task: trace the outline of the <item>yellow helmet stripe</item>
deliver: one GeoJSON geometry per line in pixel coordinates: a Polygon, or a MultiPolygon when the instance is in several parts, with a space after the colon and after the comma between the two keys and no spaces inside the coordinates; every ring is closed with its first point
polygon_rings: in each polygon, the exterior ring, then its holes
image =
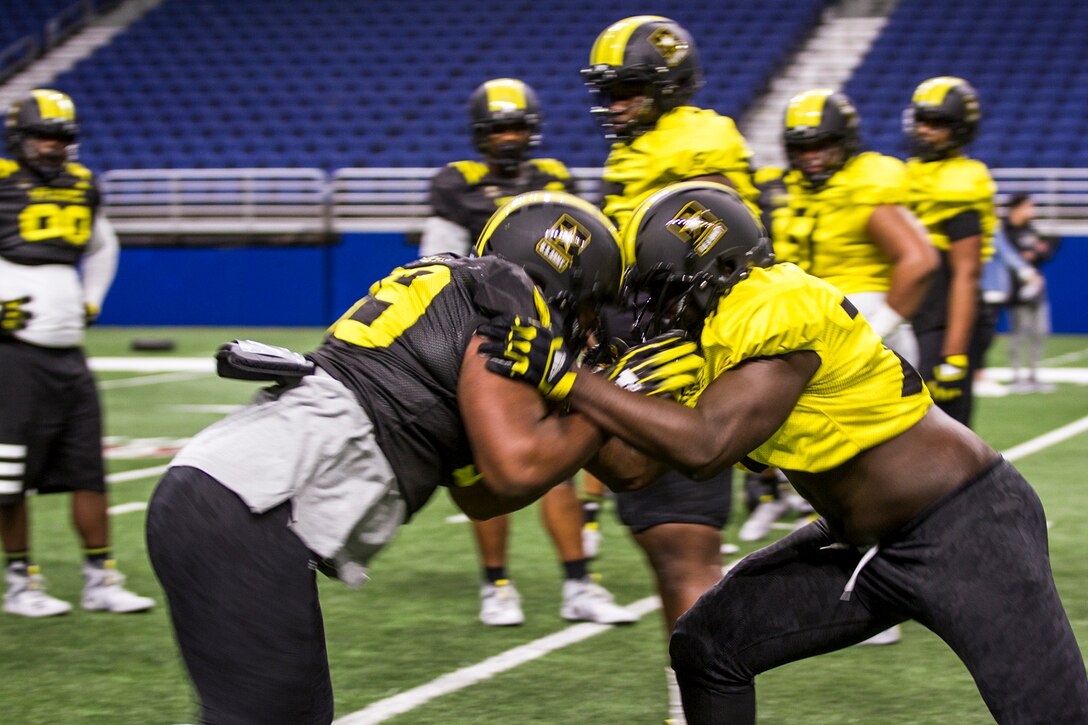
{"type": "Polygon", "coordinates": [[[940,105],[951,88],[962,82],[960,78],[945,76],[928,79],[920,84],[916,90],[912,99],[914,103],[924,105],[940,105]]]}
{"type": "Polygon", "coordinates": [[[35,89],[30,92],[38,104],[41,119],[60,119],[68,121],[75,121],[75,106],[67,95],[57,91],[46,89],[35,89]]]}
{"type": "Polygon", "coordinates": [[[500,78],[485,83],[487,94],[488,111],[496,112],[516,110],[524,110],[527,105],[523,84],[519,80],[508,78],[500,78]]]}
{"type": "Polygon", "coordinates": [[[822,115],[827,97],[835,91],[829,89],[813,89],[799,94],[793,97],[788,104],[785,122],[785,127],[789,129],[801,126],[808,127],[818,127],[822,119],[822,115]]]}
{"type": "Polygon", "coordinates": [[[650,22],[669,20],[661,16],[643,15],[630,17],[619,21],[610,26],[598,36],[591,50],[589,62],[591,66],[598,65],[619,66],[623,65],[624,55],[630,36],[640,27],[650,22]]]}

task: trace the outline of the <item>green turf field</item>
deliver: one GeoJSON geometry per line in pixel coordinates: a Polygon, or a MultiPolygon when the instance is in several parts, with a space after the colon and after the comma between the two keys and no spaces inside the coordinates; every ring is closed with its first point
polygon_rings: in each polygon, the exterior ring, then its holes
{"type": "MultiPolygon", "coordinates": [[[[378,702],[569,628],[558,616],[560,571],[534,508],[515,515],[510,568],[522,594],[528,622],[519,628],[491,629],[477,623],[478,569],[468,524],[446,520],[457,512],[440,492],[374,563],[371,582],[358,592],[322,578],[321,589],[338,715],[350,722],[386,722],[402,724],[534,723],[657,724],[665,717],[664,640],[659,612],[652,610],[633,626],[608,629],[469,686],[436,697],[387,720],[348,716],[378,702]]],[[[0,614],[0,722],[6,725],[137,725],[194,722],[193,697],[175,651],[162,597],[145,556],[142,510],[132,505],[112,517],[116,553],[133,590],[158,597],[160,605],[148,614],[114,615],[75,612],[39,622],[0,614]]],[[[783,667],[758,678],[760,723],[968,724],[992,722],[963,667],[942,642],[918,625],[907,623],[902,642],[890,647],[855,648],[783,667]]],[[[99,372],[111,445],[142,441],[146,457],[109,460],[110,472],[155,469],[169,459],[146,440],[189,436],[253,394],[257,384],[219,380],[210,373],[99,372]]],[[[1083,473],[1088,457],[1088,433],[1081,433],[1016,461],[1038,490],[1052,522],[1051,547],[1055,576],[1083,650],[1088,643],[1088,562],[1083,551],[1088,509],[1088,490],[1083,473]]],[[[94,357],[209,357],[219,342],[241,335],[307,350],[320,339],[320,330],[157,329],[95,328],[87,346],[94,357]],[[171,337],[179,344],[172,353],[132,353],[128,346],[133,337],[171,337]]],[[[976,427],[995,447],[1006,450],[1088,416],[1088,384],[1062,383],[1055,394],[1010,396],[979,401],[976,427]]],[[[33,500],[33,547],[54,595],[77,602],[80,584],[78,542],[68,523],[66,496],[33,500]]],[[[595,569],[622,604],[643,600],[651,594],[650,576],[639,554],[609,511],[603,516],[604,546],[595,569]]],[[[1046,352],[1053,366],[1088,368],[1088,337],[1053,337],[1046,352]]],[[[156,480],[153,475],[112,483],[112,505],[146,503],[156,480]]],[[[1004,366],[1003,340],[991,354],[991,365],[1004,366]]],[[[726,537],[733,535],[744,515],[735,513],[726,537]]]]}

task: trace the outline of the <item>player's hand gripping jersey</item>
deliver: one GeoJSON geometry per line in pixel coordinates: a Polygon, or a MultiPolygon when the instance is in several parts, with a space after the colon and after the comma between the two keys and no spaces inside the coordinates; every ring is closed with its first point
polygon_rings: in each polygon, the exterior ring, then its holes
{"type": "Polygon", "coordinates": [[[907,205],[909,200],[905,165],[899,160],[873,152],[866,152],[852,158],[824,184],[816,187],[806,183],[803,174],[797,170],[786,173],[785,180],[788,190],[788,204],[778,209],[773,216],[773,236],[776,258],[797,264],[801,269],[834,285],[848,295],[865,292],[885,292],[890,288],[892,264],[878,245],[873,242],[866,228],[874,210],[881,205],[907,205]]]}
{"type": "MultiPolygon", "coordinates": [[[[747,360],[805,350],[818,353],[821,363],[789,416],[777,432],[748,457],[757,464],[814,473],[828,470],[912,427],[933,403],[917,372],[885,346],[838,289],[786,262],[766,268],[755,268],[724,297],[703,328],[700,343],[707,362],[700,384],[704,386],[721,374],[747,360]]],[[[698,401],[696,396],[684,402],[693,405],[698,401]]]]}
{"type": "Polygon", "coordinates": [[[681,106],[663,115],[653,128],[628,143],[618,143],[613,146],[605,165],[603,210],[622,230],[636,207],[654,192],[672,183],[703,175],[724,175],[758,215],[758,193],[750,178],[751,151],[732,120],[713,111],[689,106],[681,106]]]}

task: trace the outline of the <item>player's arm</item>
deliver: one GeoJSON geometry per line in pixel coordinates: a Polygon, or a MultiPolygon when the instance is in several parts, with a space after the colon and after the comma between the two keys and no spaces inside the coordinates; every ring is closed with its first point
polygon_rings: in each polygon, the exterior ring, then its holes
{"type": "Polygon", "coordinates": [[[981,259],[982,237],[978,212],[966,211],[946,221],[944,227],[950,243],[948,254],[950,273],[947,326],[942,348],[942,356],[967,355],[976,318],[978,290],[982,264],[981,259]]]}
{"type": "Polygon", "coordinates": [[[646,487],[655,481],[669,469],[667,465],[642,453],[626,442],[612,436],[601,448],[585,468],[613,491],[620,492],[637,490],[646,487]]]}
{"type": "Polygon", "coordinates": [[[469,231],[464,227],[454,222],[439,216],[430,216],[424,222],[420,243],[420,256],[428,256],[441,253],[452,252],[464,253],[471,248],[472,242],[469,231]]]}
{"type": "Polygon", "coordinates": [[[428,200],[431,207],[431,215],[425,220],[420,241],[420,257],[450,252],[465,254],[469,252],[474,241],[464,221],[462,200],[468,188],[464,176],[455,167],[447,166],[440,170],[431,181],[428,200]]]}
{"type": "Polygon", "coordinates": [[[694,478],[704,479],[729,468],[764,442],[781,426],[795,406],[809,380],[820,365],[819,356],[810,351],[799,351],[776,357],[750,360],[722,374],[707,386],[695,407],[625,391],[599,376],[579,372],[569,398],[573,407],[610,434],[625,441],[638,450],[694,478]]]}
{"type": "MultiPolygon", "coordinates": [[[[896,322],[911,317],[922,303],[932,278],[939,265],[939,257],[929,240],[925,229],[913,214],[904,207],[896,205],[880,205],[875,208],[867,223],[867,232],[893,264],[891,283],[885,302],[891,312],[899,318],[896,322]]],[[[870,320],[876,329],[876,321],[870,320]]]]}
{"type": "Polygon", "coordinates": [[[558,415],[533,386],[489,373],[485,368],[485,357],[477,352],[483,338],[477,336],[470,342],[463,360],[458,386],[458,402],[472,449],[475,465],[482,478],[476,485],[450,488],[454,501],[472,518],[485,519],[524,507],[558,484],[572,477],[593,456],[605,439],[599,428],[580,415],[558,415]]]}
{"type": "Polygon", "coordinates": [[[106,217],[99,212],[95,218],[90,239],[80,265],[84,299],[88,323],[93,322],[97,316],[115,276],[119,254],[119,242],[116,232],[106,217]]]}

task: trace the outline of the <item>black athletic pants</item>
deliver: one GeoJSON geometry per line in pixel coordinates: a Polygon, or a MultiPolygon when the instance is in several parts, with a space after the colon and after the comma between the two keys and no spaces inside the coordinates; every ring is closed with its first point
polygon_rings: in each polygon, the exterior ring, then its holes
{"type": "Polygon", "coordinates": [[[670,647],[689,725],[749,724],[755,722],[755,675],[786,663],[847,647],[908,618],[918,621],[945,640],[967,666],[995,720],[1002,725],[1068,725],[1088,723],[1088,683],[1083,659],[1055,587],[1048,558],[1046,522],[1038,496],[1012,465],[1001,459],[992,469],[942,499],[885,542],[859,573],[850,599],[841,598],[863,555],[857,549],[828,548],[835,544],[821,520],[744,559],[679,620],[670,647]]]}

